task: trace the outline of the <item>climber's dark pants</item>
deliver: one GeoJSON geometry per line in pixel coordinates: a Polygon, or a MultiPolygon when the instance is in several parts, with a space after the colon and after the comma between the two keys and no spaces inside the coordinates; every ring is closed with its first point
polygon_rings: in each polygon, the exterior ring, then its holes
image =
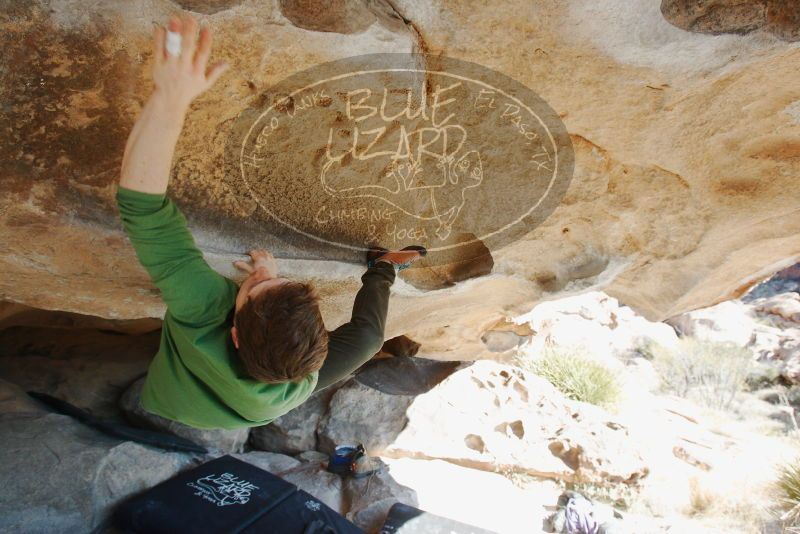
{"type": "Polygon", "coordinates": [[[329,333],[328,355],[323,366],[319,372],[319,376],[315,391],[323,389],[347,377],[369,360],[382,346],[390,292],[390,287],[395,279],[395,267],[387,262],[378,262],[361,276],[362,285],[355,298],[351,320],[329,333]]]}

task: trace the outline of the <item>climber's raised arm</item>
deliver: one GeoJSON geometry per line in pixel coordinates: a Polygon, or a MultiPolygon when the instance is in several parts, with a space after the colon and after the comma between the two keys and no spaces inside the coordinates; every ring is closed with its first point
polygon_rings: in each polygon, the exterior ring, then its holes
{"type": "Polygon", "coordinates": [[[184,117],[192,99],[211,86],[224,70],[225,66],[216,66],[206,73],[206,65],[210,52],[211,34],[207,27],[200,31],[199,44],[195,36],[198,24],[190,17],[170,19],[169,30],[180,34],[182,43],[177,43],[174,34],[171,45],[182,44],[180,56],[167,54],[165,29],[156,29],[154,71],[155,89],[135,125],[126,146],[119,186],[116,197],[122,223],[140,262],[148,272],[153,283],[158,287],[172,317],[189,327],[224,322],[237,292],[236,284],[220,275],[207,264],[187,227],[186,218],[166,194],[174,148],[182,127],[184,117]]]}
{"type": "Polygon", "coordinates": [[[142,111],[128,139],[123,158],[120,182],[121,187],[145,193],[163,194],[167,188],[174,149],[181,131],[185,115],[192,100],[214,84],[227,67],[224,63],[215,65],[207,70],[207,65],[211,49],[212,34],[208,26],[201,29],[197,38],[197,23],[192,16],[174,17],[168,23],[169,31],[180,35],[180,55],[167,51],[167,31],[162,27],[156,28],[154,36],[154,53],[153,76],[155,89],[142,111]]]}

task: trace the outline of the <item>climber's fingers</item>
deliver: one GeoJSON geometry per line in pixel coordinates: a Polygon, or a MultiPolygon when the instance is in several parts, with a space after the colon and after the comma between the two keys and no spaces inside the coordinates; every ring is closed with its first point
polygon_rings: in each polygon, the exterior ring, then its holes
{"type": "Polygon", "coordinates": [[[249,263],[244,261],[235,261],[234,260],[233,265],[237,268],[248,273],[253,273],[254,271],[252,264],[249,263]]]}

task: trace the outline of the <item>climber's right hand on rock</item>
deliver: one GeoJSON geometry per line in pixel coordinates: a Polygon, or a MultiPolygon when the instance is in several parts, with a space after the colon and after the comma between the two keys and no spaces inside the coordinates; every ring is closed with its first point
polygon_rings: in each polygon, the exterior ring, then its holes
{"type": "Polygon", "coordinates": [[[277,263],[274,257],[269,251],[261,249],[254,249],[247,253],[251,259],[251,263],[240,261],[235,261],[234,266],[250,274],[252,274],[260,269],[264,270],[268,278],[277,278],[278,274],[277,263]]]}

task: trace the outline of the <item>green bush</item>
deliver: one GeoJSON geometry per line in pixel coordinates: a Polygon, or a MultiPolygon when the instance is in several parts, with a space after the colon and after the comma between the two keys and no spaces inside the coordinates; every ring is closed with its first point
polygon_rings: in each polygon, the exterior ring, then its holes
{"type": "Polygon", "coordinates": [[[681,338],[673,349],[659,345],[652,345],[649,349],[653,356],[653,363],[666,389],[680,396],[692,399],[711,408],[726,410],[730,408],[738,393],[744,389],[747,375],[752,363],[751,351],[729,342],[716,342],[699,340],[692,338],[681,338]]]}
{"type": "Polygon", "coordinates": [[[546,349],[543,357],[537,360],[523,359],[519,361],[521,366],[541,376],[550,382],[568,398],[601,406],[608,406],[614,404],[619,397],[620,389],[615,377],[609,369],[585,357],[574,351],[555,347],[546,349]]]}

